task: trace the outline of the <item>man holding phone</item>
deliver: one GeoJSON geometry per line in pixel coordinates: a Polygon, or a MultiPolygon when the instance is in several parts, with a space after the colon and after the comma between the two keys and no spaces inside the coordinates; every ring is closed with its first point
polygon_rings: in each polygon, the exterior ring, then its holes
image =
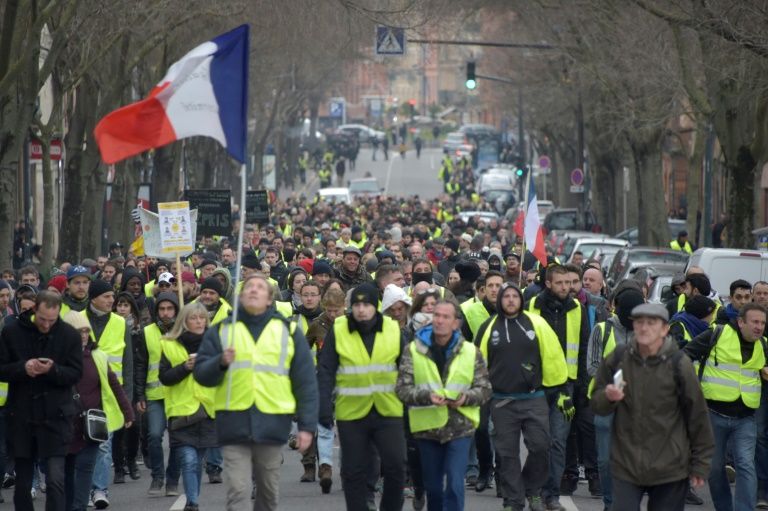
{"type": "Polygon", "coordinates": [[[0,381],[8,382],[8,443],[13,446],[16,475],[14,507],[19,510],[34,510],[31,494],[34,461],[38,458],[46,459],[46,509],[63,509],[65,505],[65,458],[72,435],[72,418],[77,412],[72,393],[73,386],[80,380],[82,373],[82,353],[80,335],[74,328],[58,319],[62,303],[60,294],[43,290],[37,295],[35,308],[20,315],[18,320],[6,326],[0,335],[0,381]]]}
{"type": "Polygon", "coordinates": [[[604,359],[598,370],[591,405],[596,414],[604,416],[614,414],[611,448],[611,471],[613,479],[613,509],[631,510],[638,509],[644,494],[649,494],[648,510],[683,511],[689,483],[695,488],[701,487],[709,473],[714,447],[712,430],[708,418],[706,404],[690,359],[679,351],[675,341],[669,336],[668,313],[664,306],[657,304],[641,304],[632,309],[634,335],[627,344],[618,347],[604,359]]]}

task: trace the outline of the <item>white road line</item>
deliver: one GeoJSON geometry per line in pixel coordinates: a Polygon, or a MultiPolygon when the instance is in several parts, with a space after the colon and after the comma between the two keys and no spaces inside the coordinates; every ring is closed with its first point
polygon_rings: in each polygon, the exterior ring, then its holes
{"type": "Polygon", "coordinates": [[[389,162],[385,184],[385,189],[383,193],[388,194],[391,175],[392,169],[393,164],[395,160],[395,156],[394,153],[390,159],[389,157],[389,162]]]}
{"type": "Polygon", "coordinates": [[[181,494],[172,505],[169,510],[170,511],[183,511],[184,508],[186,504],[186,496],[183,494],[181,494]]]}
{"type": "Polygon", "coordinates": [[[432,156],[430,156],[430,167],[433,172],[435,170],[434,163],[434,157],[432,156]]]}
{"type": "Polygon", "coordinates": [[[578,508],[573,501],[570,496],[561,496],[560,499],[560,504],[568,511],[578,511],[578,508]]]}

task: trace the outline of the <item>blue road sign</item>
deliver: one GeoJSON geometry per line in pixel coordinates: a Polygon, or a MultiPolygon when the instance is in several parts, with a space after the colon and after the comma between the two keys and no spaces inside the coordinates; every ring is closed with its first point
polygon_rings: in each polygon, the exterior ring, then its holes
{"type": "Polygon", "coordinates": [[[376,30],[376,46],[375,51],[376,55],[403,55],[405,51],[405,32],[403,28],[385,26],[381,25],[377,25],[376,30]]]}

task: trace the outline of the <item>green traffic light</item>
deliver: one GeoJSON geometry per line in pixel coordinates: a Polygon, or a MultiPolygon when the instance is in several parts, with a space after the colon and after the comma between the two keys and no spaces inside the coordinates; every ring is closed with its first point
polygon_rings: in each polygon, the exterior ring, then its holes
{"type": "Polygon", "coordinates": [[[516,175],[519,177],[522,177],[524,172],[523,169],[518,168],[516,171],[516,175]]]}
{"type": "Polygon", "coordinates": [[[476,81],[471,79],[468,79],[466,82],[466,88],[470,90],[474,90],[476,87],[476,81]]]}

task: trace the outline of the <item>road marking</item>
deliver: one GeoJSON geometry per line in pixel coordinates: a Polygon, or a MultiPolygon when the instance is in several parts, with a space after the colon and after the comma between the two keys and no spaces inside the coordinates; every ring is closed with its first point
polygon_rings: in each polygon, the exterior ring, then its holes
{"type": "Polygon", "coordinates": [[[566,496],[561,496],[560,499],[560,504],[568,511],[578,511],[577,507],[571,498],[572,497],[566,496]]]}
{"type": "Polygon", "coordinates": [[[183,511],[184,508],[186,504],[186,496],[182,493],[171,506],[169,511],[183,511]]]}
{"type": "Polygon", "coordinates": [[[434,164],[434,160],[433,156],[430,156],[430,167],[433,172],[435,169],[434,164]]]}
{"type": "Polygon", "coordinates": [[[385,184],[385,188],[384,193],[388,195],[389,186],[393,164],[395,160],[394,154],[393,157],[389,159],[389,162],[385,184]]]}

